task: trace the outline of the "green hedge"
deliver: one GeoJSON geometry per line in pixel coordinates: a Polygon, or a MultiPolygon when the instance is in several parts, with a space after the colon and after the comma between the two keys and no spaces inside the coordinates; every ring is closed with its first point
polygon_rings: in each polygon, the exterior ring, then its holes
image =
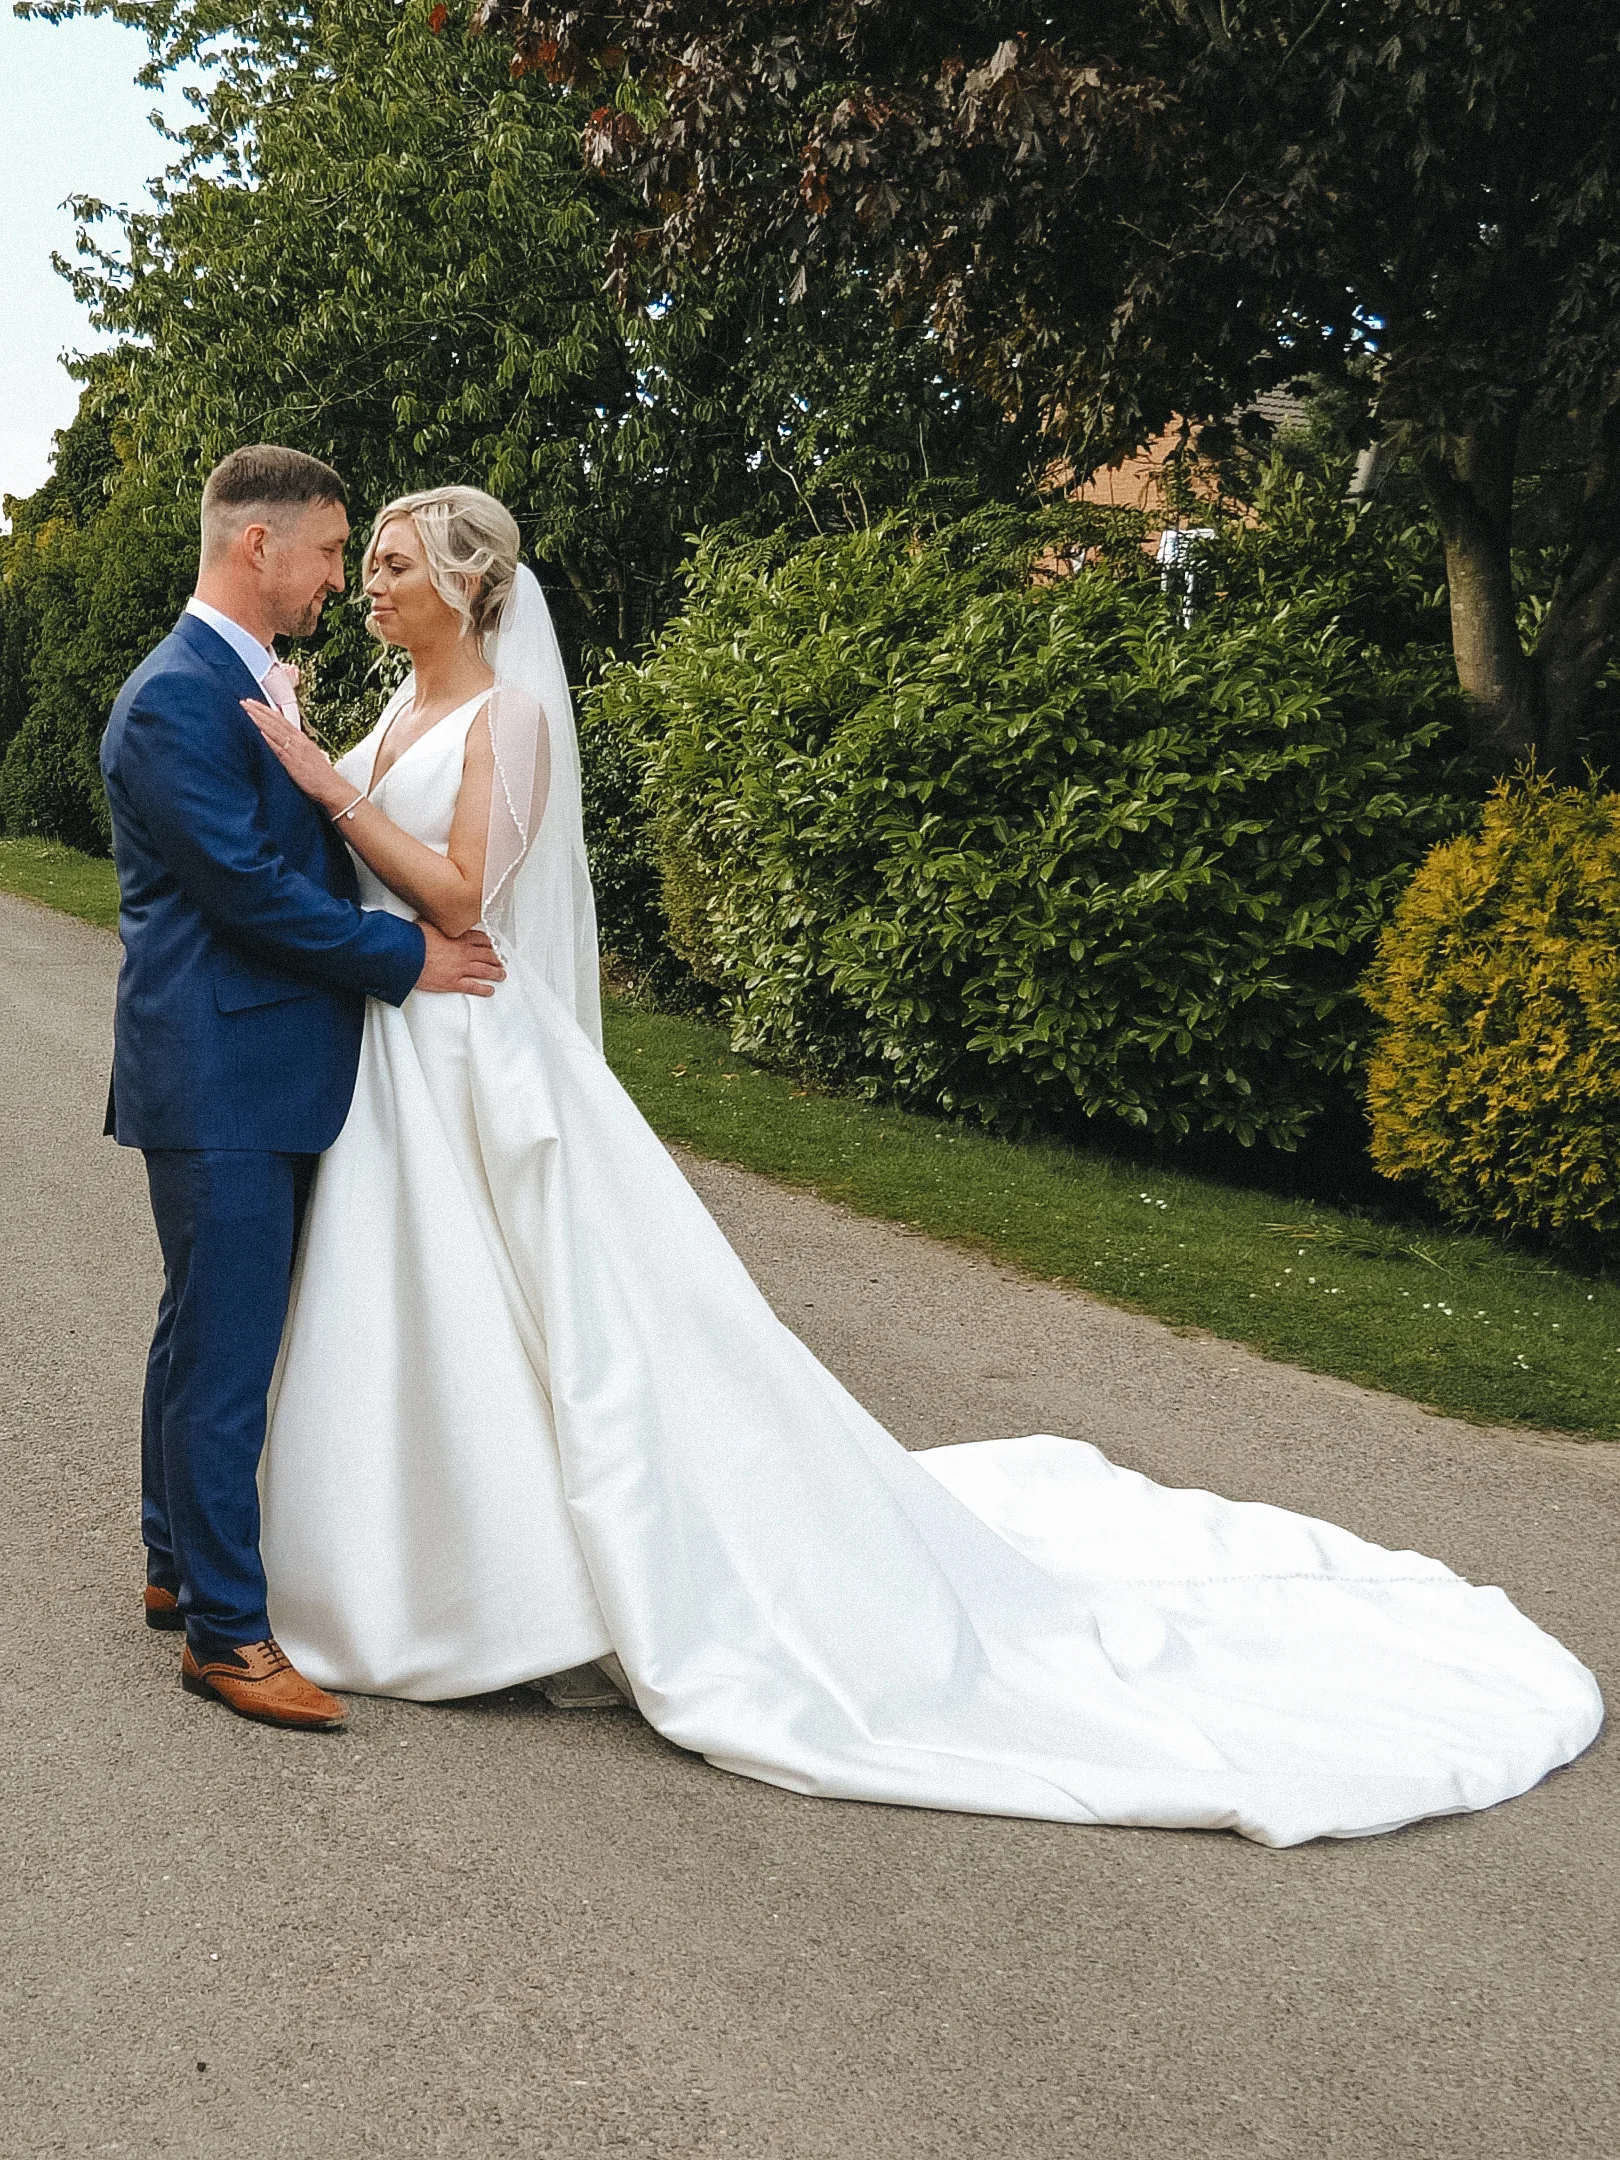
{"type": "Polygon", "coordinates": [[[108,496],[86,486],[78,500],[48,483],[0,545],[0,675],[4,675],[8,739],[0,765],[0,833],[42,836],[97,855],[107,853],[111,836],[97,760],[100,738],[120,683],[175,619],[190,587],[195,567],[194,515],[127,478],[108,496]]]}
{"type": "Polygon", "coordinates": [[[1385,1175],[1420,1182],[1447,1212],[1465,1221],[1566,1239],[1620,1229],[1620,796],[1591,787],[1560,790],[1538,779],[1498,788],[1487,807],[1481,833],[1439,846],[1417,873],[1382,937],[1364,992],[1385,1025],[1368,1065],[1373,1157],[1385,1175]]]}
{"type": "Polygon", "coordinates": [[[654,915],[693,971],[716,986],[739,1051],[1006,1122],[1104,1113],[1156,1134],[1225,1133],[1287,1147],[1344,1091],[1367,1032],[1355,980],[1413,864],[1466,817],[1468,784],[1455,753],[1456,711],[1443,654],[1394,655],[1338,627],[1332,587],[1215,605],[1187,632],[1175,627],[1128,527],[1079,533],[1110,559],[1071,576],[1050,576],[1053,523],[989,514],[930,532],[901,521],[796,548],[701,549],[683,612],[642,665],[612,670],[587,706],[586,758],[639,765],[644,788],[596,838],[598,877],[653,853],[662,871],[661,910],[643,880],[626,923],[604,908],[610,935],[650,936],[654,915]]]}

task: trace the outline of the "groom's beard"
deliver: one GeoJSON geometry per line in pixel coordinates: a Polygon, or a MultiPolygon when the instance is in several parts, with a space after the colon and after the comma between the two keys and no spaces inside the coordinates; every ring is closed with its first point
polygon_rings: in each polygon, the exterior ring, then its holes
{"type": "Polygon", "coordinates": [[[282,626],[280,634],[293,637],[302,637],[310,635],[318,628],[324,605],[325,597],[324,592],[308,602],[295,618],[288,621],[282,626]]]}

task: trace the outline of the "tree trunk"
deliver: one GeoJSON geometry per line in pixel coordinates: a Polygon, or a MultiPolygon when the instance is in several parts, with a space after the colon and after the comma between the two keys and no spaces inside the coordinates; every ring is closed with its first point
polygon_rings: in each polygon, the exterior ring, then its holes
{"type": "Polygon", "coordinates": [[[1513,410],[1463,436],[1453,457],[1425,459],[1421,470],[1445,546],[1457,678],[1472,708],[1474,748],[1490,771],[1501,773],[1531,761],[1560,780],[1574,780],[1581,748],[1580,723],[1588,699],[1620,643],[1620,409],[1607,414],[1592,439],[1581,505],[1572,525],[1569,545],[1533,652],[1525,653],[1518,631],[1512,584],[1512,498],[1520,415],[1513,410]]]}
{"type": "Polygon", "coordinates": [[[1542,732],[1540,673],[1525,652],[1518,633],[1512,581],[1512,502],[1520,413],[1511,409],[1462,435],[1451,457],[1429,456],[1422,463],[1423,481],[1436,515],[1445,551],[1454,655],[1458,679],[1471,707],[1473,747],[1490,771],[1502,773],[1539,756],[1542,732]]]}
{"type": "Polygon", "coordinates": [[[1543,761],[1560,777],[1570,779],[1580,749],[1579,726],[1585,704],[1620,642],[1620,408],[1616,408],[1599,428],[1588,463],[1583,498],[1533,657],[1543,711],[1543,761]]]}

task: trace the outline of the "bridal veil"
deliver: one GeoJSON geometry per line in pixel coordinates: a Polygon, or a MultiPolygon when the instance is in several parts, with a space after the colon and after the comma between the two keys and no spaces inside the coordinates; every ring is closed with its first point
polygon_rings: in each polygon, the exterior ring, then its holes
{"type": "Polygon", "coordinates": [[[483,921],[500,948],[519,955],[542,978],[598,1049],[602,1040],[596,917],[583,831],[581,773],[576,726],[566,671],[544,594],[531,570],[519,566],[489,654],[496,680],[487,711],[495,762],[484,878],[483,921]]]}

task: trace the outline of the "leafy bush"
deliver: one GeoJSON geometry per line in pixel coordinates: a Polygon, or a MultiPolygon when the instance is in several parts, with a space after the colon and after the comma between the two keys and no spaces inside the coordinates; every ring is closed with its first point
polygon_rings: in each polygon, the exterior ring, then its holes
{"type": "Polygon", "coordinates": [[[623,722],[641,717],[626,711],[623,701],[597,693],[582,700],[578,714],[582,771],[584,821],[602,943],[616,964],[631,975],[653,1000],[682,1004],[687,971],[669,944],[650,807],[645,796],[645,761],[634,733],[623,722]]]}
{"type": "Polygon", "coordinates": [[[1346,499],[1349,460],[1322,456],[1302,466],[1279,454],[1262,470],[1243,518],[1217,518],[1205,584],[1220,588],[1222,620],[1260,621],[1281,608],[1307,608],[1316,619],[1331,615],[1345,634],[1392,657],[1432,651],[1438,669],[1449,659],[1450,639],[1443,555],[1424,506],[1406,501],[1392,488],[1378,499],[1346,499]]]}
{"type": "Polygon", "coordinates": [[[0,767],[0,833],[51,838],[91,855],[109,855],[112,837],[93,743],[85,739],[77,727],[65,731],[47,714],[33,714],[24,722],[0,767]]]}
{"type": "Polygon", "coordinates": [[[592,702],[586,749],[610,740],[640,760],[670,933],[693,968],[718,984],[739,1050],[1005,1121],[1110,1113],[1152,1133],[1222,1132],[1290,1147],[1342,1089],[1366,1028],[1354,981],[1411,867],[1464,817],[1444,662],[1395,660],[1342,632],[1321,596],[1267,593],[1263,607],[1222,609],[1178,631],[1142,561],[1137,532],[1093,517],[1090,532],[990,512],[929,532],[902,521],[800,547],[700,550],[684,612],[641,666],[611,670],[592,702]],[[1112,561],[1069,577],[1030,573],[1088,541],[1112,561]]]}
{"type": "Polygon", "coordinates": [[[1620,796],[1591,787],[1560,790],[1537,779],[1494,791],[1478,836],[1456,838],[1437,848],[1420,868],[1383,933],[1364,993],[1385,1024],[1367,1069],[1374,1159],[1387,1176],[1419,1180],[1454,1217],[1568,1238],[1620,1228],[1620,796]]]}
{"type": "Polygon", "coordinates": [[[0,613],[4,622],[3,668],[10,737],[0,767],[0,831],[58,839],[90,853],[106,854],[111,838],[97,758],[101,733],[121,682],[174,620],[190,587],[195,561],[194,524],[172,500],[130,478],[109,456],[105,476],[76,490],[63,483],[85,461],[80,433],[95,436],[96,422],[87,416],[58,438],[58,474],[34,498],[12,504],[14,531],[0,543],[0,613]]]}

